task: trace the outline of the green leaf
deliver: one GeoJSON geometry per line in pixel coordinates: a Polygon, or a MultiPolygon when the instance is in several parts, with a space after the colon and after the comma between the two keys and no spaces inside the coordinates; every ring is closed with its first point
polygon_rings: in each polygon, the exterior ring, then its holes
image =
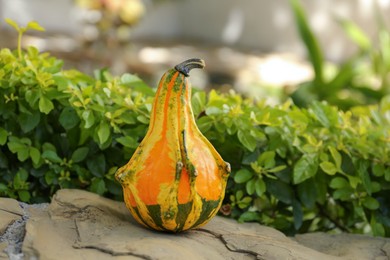
{"type": "Polygon", "coordinates": [[[99,125],[99,127],[98,132],[97,132],[100,144],[104,144],[108,139],[110,137],[111,131],[110,132],[110,127],[107,123],[103,122],[99,125]]]}
{"type": "Polygon", "coordinates": [[[135,149],[136,148],[138,147],[139,143],[138,144],[137,140],[130,136],[123,136],[118,138],[117,137],[116,141],[126,147],[135,149]]]}
{"type": "Polygon", "coordinates": [[[378,209],[380,205],[378,201],[375,199],[371,197],[366,197],[363,201],[363,203],[364,207],[365,207],[371,210],[376,210],[378,209]]]}
{"type": "Polygon", "coordinates": [[[341,177],[336,177],[332,179],[329,185],[331,188],[335,189],[339,189],[347,187],[349,187],[349,183],[348,182],[345,178],[341,177]]]}
{"type": "Polygon", "coordinates": [[[40,95],[39,91],[31,89],[30,89],[25,92],[25,98],[26,100],[32,108],[36,108],[36,104],[38,101],[40,97],[40,95]]]}
{"type": "Polygon", "coordinates": [[[106,168],[106,159],[104,155],[102,154],[98,154],[100,155],[91,156],[93,157],[88,159],[90,160],[87,160],[87,166],[92,175],[102,178],[105,174],[106,168]]]}
{"type": "Polygon", "coordinates": [[[34,112],[30,114],[22,113],[19,114],[18,120],[23,132],[26,133],[32,130],[36,127],[37,127],[40,121],[40,114],[38,111],[34,111],[34,112]]]}
{"type": "Polygon", "coordinates": [[[266,180],[266,185],[268,192],[269,192],[278,199],[283,202],[287,204],[291,204],[294,196],[293,191],[291,186],[279,180],[267,179],[266,180]]]}
{"type": "Polygon", "coordinates": [[[89,148],[87,147],[81,147],[77,149],[72,153],[71,160],[76,163],[83,161],[87,156],[89,151],[89,148]]]}
{"type": "Polygon", "coordinates": [[[196,118],[204,109],[206,104],[206,93],[204,92],[195,92],[197,93],[193,94],[191,101],[192,101],[192,106],[193,112],[196,118]]]}
{"type": "Polygon", "coordinates": [[[237,132],[237,136],[241,144],[250,151],[253,152],[255,149],[257,145],[257,141],[256,141],[255,137],[252,136],[249,131],[244,131],[240,129],[237,132]]]}
{"type": "Polygon", "coordinates": [[[332,163],[327,161],[325,162],[321,162],[320,165],[321,169],[326,173],[330,175],[333,175],[337,173],[337,169],[335,165],[332,163]]]}
{"type": "Polygon", "coordinates": [[[273,151],[267,151],[265,152],[264,152],[259,156],[258,161],[259,165],[265,167],[263,168],[269,169],[275,166],[275,152],[273,151]]]}
{"type": "Polygon", "coordinates": [[[377,177],[381,177],[383,176],[385,172],[385,168],[384,165],[375,163],[376,164],[373,164],[372,168],[373,174],[377,177]]]}
{"type": "Polygon", "coordinates": [[[8,132],[4,129],[0,127],[0,145],[4,145],[7,141],[8,136],[8,132]]]}
{"type": "Polygon", "coordinates": [[[386,168],[384,175],[386,181],[390,182],[390,167],[386,168]]]}
{"type": "Polygon", "coordinates": [[[246,190],[249,195],[250,195],[254,194],[255,190],[256,180],[257,179],[253,178],[247,182],[246,183],[246,190]]]}
{"type": "Polygon", "coordinates": [[[337,170],[339,171],[341,170],[342,158],[341,154],[333,147],[329,147],[329,150],[335,163],[337,170]]]}
{"type": "Polygon", "coordinates": [[[2,183],[0,183],[0,195],[1,193],[5,193],[9,190],[8,189],[7,185],[6,185],[2,183]]]}
{"type": "Polygon", "coordinates": [[[100,178],[96,178],[92,181],[90,189],[91,191],[100,195],[103,195],[106,191],[107,190],[106,187],[104,180],[100,178]]]}
{"type": "Polygon", "coordinates": [[[214,123],[214,119],[210,117],[206,116],[204,116],[197,120],[197,125],[201,132],[204,133],[205,133],[210,130],[214,123]]]}
{"type": "Polygon", "coordinates": [[[24,190],[19,190],[18,193],[18,195],[21,201],[24,202],[29,202],[31,197],[30,193],[28,192],[30,191],[24,190]]]}
{"type": "Polygon", "coordinates": [[[25,143],[21,142],[18,138],[11,136],[7,144],[8,148],[12,153],[16,153],[20,151],[28,149],[28,148],[25,143]]]}
{"type": "Polygon", "coordinates": [[[38,149],[34,147],[30,147],[29,153],[30,157],[32,160],[34,164],[39,164],[41,158],[41,154],[39,150],[38,149]]]}
{"type": "Polygon", "coordinates": [[[364,187],[368,194],[371,195],[372,192],[371,181],[368,170],[369,164],[367,161],[359,160],[357,160],[357,171],[364,187]]]}
{"type": "Polygon", "coordinates": [[[62,161],[62,159],[58,156],[56,152],[51,150],[48,150],[44,151],[41,155],[41,157],[50,161],[54,163],[61,163],[62,161]]]}
{"type": "Polygon", "coordinates": [[[281,165],[277,166],[266,171],[272,173],[276,173],[281,171],[287,168],[287,166],[285,165],[281,165]]]}
{"type": "Polygon", "coordinates": [[[303,205],[308,208],[312,208],[315,204],[319,192],[317,189],[315,181],[313,178],[311,178],[299,184],[297,188],[298,196],[303,205]]]}
{"type": "Polygon", "coordinates": [[[294,199],[292,204],[293,208],[294,226],[294,227],[297,231],[302,225],[303,221],[303,212],[301,204],[296,200],[294,199]]]}
{"type": "Polygon", "coordinates": [[[306,15],[300,1],[298,0],[289,0],[292,7],[299,33],[301,38],[305,45],[312,65],[315,73],[315,81],[320,84],[324,83],[323,82],[323,65],[324,63],[323,58],[323,54],[320,48],[320,46],[316,38],[311,29],[307,20],[306,15]]]}
{"type": "Polygon", "coordinates": [[[150,120],[149,118],[143,115],[139,115],[138,117],[137,115],[137,120],[142,123],[145,124],[149,124],[150,120]]]}
{"type": "Polygon", "coordinates": [[[95,122],[95,118],[93,112],[89,110],[84,110],[82,114],[82,118],[83,118],[85,123],[84,126],[87,129],[94,125],[95,122]]]}
{"type": "Polygon", "coordinates": [[[258,212],[247,211],[240,215],[240,216],[238,220],[240,223],[245,222],[261,222],[262,219],[260,213],[258,212]]]}
{"type": "Polygon", "coordinates": [[[295,164],[294,168],[293,169],[293,182],[294,184],[298,184],[312,177],[317,173],[318,167],[318,163],[316,158],[314,158],[314,159],[307,155],[303,155],[295,164]]]}
{"type": "Polygon", "coordinates": [[[376,218],[374,214],[372,214],[370,222],[370,225],[374,236],[384,237],[386,234],[386,232],[383,224],[377,222],[376,218]]]}
{"type": "Polygon", "coordinates": [[[45,180],[48,185],[52,185],[53,184],[55,179],[56,179],[56,175],[53,171],[49,170],[51,171],[47,171],[45,174],[45,180]]]}
{"type": "Polygon", "coordinates": [[[69,130],[75,127],[79,124],[80,120],[74,108],[70,107],[65,107],[62,111],[59,117],[59,121],[62,127],[63,125],[64,129],[69,130]]]}
{"type": "Polygon", "coordinates": [[[51,110],[55,109],[53,104],[52,101],[45,96],[41,96],[39,102],[39,109],[42,113],[49,114],[51,110]]]}
{"type": "Polygon", "coordinates": [[[351,199],[353,195],[354,191],[352,188],[344,188],[342,189],[338,189],[333,192],[333,199],[339,199],[345,201],[347,201],[351,199]]]}
{"type": "Polygon", "coordinates": [[[263,195],[264,192],[265,194],[266,189],[266,185],[264,181],[262,180],[264,179],[258,178],[256,181],[255,186],[255,190],[258,197],[259,195],[259,197],[263,195]]]}
{"type": "Polygon", "coordinates": [[[9,18],[5,18],[6,23],[13,27],[15,30],[19,32],[20,30],[20,28],[18,24],[13,20],[9,18]]]}
{"type": "Polygon", "coordinates": [[[241,170],[237,171],[234,177],[234,181],[237,183],[244,183],[251,179],[253,176],[253,172],[246,169],[239,169],[241,170]]]}
{"type": "Polygon", "coordinates": [[[28,172],[24,169],[20,169],[17,173],[16,175],[16,179],[17,177],[19,181],[23,183],[27,181],[29,175],[28,172]]]}
{"type": "Polygon", "coordinates": [[[357,44],[360,48],[364,50],[368,50],[371,46],[371,42],[369,38],[356,24],[351,21],[346,20],[344,19],[340,19],[339,21],[343,28],[349,38],[357,44]]]}
{"type": "Polygon", "coordinates": [[[21,150],[17,152],[17,156],[19,161],[23,162],[27,160],[29,157],[29,150],[27,146],[26,149],[21,150]]]}
{"type": "Polygon", "coordinates": [[[30,21],[27,25],[26,27],[27,29],[31,29],[39,31],[45,31],[45,29],[41,26],[40,26],[38,22],[34,21],[30,21]]]}

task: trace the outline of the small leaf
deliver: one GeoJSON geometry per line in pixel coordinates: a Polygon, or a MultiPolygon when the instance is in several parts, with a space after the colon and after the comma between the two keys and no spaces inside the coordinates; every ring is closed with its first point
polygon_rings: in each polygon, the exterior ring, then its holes
{"type": "Polygon", "coordinates": [[[100,155],[91,156],[93,157],[88,160],[87,161],[87,166],[89,171],[95,176],[100,178],[104,176],[106,169],[106,159],[104,155],[102,154],[98,154],[100,155]]]}
{"type": "Polygon", "coordinates": [[[320,163],[320,166],[322,170],[326,173],[330,175],[333,175],[337,173],[337,169],[335,165],[333,163],[329,162],[324,162],[320,163]]]}
{"type": "Polygon", "coordinates": [[[348,37],[356,43],[361,49],[365,50],[369,49],[371,45],[369,37],[354,23],[351,21],[347,21],[349,20],[341,19],[340,22],[346,33],[348,37]]]}
{"type": "Polygon", "coordinates": [[[255,191],[255,189],[256,179],[253,178],[247,182],[246,183],[246,190],[249,195],[252,195],[255,191]]]}
{"type": "Polygon", "coordinates": [[[371,210],[375,210],[379,208],[379,202],[375,199],[371,197],[366,197],[363,202],[363,205],[367,208],[371,210]]]}
{"type": "Polygon", "coordinates": [[[85,122],[84,127],[87,129],[94,125],[95,121],[95,118],[93,112],[89,110],[84,110],[82,114],[82,118],[83,118],[85,122]]]}
{"type": "Polygon", "coordinates": [[[39,163],[41,158],[41,154],[39,150],[38,149],[34,147],[30,147],[29,153],[30,157],[32,160],[34,164],[38,164],[39,163]]]}
{"type": "Polygon", "coordinates": [[[204,92],[195,92],[197,93],[193,94],[191,101],[192,101],[192,107],[195,117],[196,117],[204,110],[206,103],[206,93],[204,92]]]}
{"type": "Polygon", "coordinates": [[[49,114],[51,110],[55,109],[53,104],[52,101],[45,96],[41,96],[39,102],[39,109],[42,113],[49,114]]]}
{"type": "Polygon", "coordinates": [[[4,129],[0,127],[0,145],[4,145],[7,142],[8,132],[4,129]]]}
{"type": "Polygon", "coordinates": [[[26,149],[21,150],[17,152],[17,156],[19,161],[23,162],[29,158],[29,150],[26,146],[26,149]]]}
{"type": "Polygon", "coordinates": [[[99,127],[98,132],[97,132],[100,144],[101,144],[105,143],[108,139],[111,133],[110,131],[110,127],[107,123],[103,122],[102,122],[99,127]]]}
{"type": "Polygon", "coordinates": [[[30,191],[24,190],[20,190],[19,192],[18,190],[18,195],[21,201],[24,202],[29,202],[31,197],[30,193],[28,192],[30,191]]]}
{"type": "Polygon", "coordinates": [[[56,177],[55,173],[52,171],[47,171],[45,174],[45,180],[48,185],[54,184],[53,183],[56,177]]]}
{"type": "Polygon", "coordinates": [[[240,129],[237,132],[237,136],[241,144],[243,144],[245,148],[252,152],[254,151],[257,145],[256,139],[248,132],[250,131],[244,131],[240,129]]]}
{"type": "Polygon", "coordinates": [[[273,151],[267,151],[265,152],[264,152],[259,156],[258,161],[259,165],[265,167],[263,168],[269,169],[275,166],[275,152],[273,151]]]}
{"type": "Polygon", "coordinates": [[[315,204],[319,192],[316,186],[317,183],[315,182],[314,178],[311,178],[299,184],[297,188],[298,193],[298,197],[305,207],[310,208],[312,208],[315,204]]]}
{"type": "Polygon", "coordinates": [[[124,136],[117,138],[116,141],[126,147],[135,149],[136,148],[138,147],[138,143],[133,137],[129,136],[124,136]]]}
{"type": "Polygon", "coordinates": [[[274,173],[279,172],[285,169],[286,169],[286,165],[281,165],[277,166],[271,169],[267,170],[267,172],[274,173]]]}
{"type": "Polygon", "coordinates": [[[303,212],[301,204],[296,200],[294,198],[293,202],[292,207],[293,205],[293,211],[294,223],[294,227],[297,231],[302,225],[303,221],[303,212]]]}
{"type": "Polygon", "coordinates": [[[104,180],[100,178],[96,178],[92,181],[90,189],[91,191],[100,195],[103,195],[106,191],[107,190],[106,187],[104,180]]]}
{"type": "Polygon", "coordinates": [[[40,113],[37,111],[32,112],[34,113],[28,114],[24,113],[20,113],[18,117],[18,120],[23,132],[26,133],[34,129],[39,124],[40,120],[40,113]]]}
{"type": "Polygon", "coordinates": [[[8,188],[5,184],[1,183],[0,184],[0,193],[4,193],[8,191],[8,188]]]}
{"type": "Polygon", "coordinates": [[[149,124],[149,118],[147,118],[147,117],[143,115],[139,115],[138,117],[137,115],[137,120],[142,123],[145,124],[149,124]]]}
{"type": "Polygon", "coordinates": [[[13,27],[15,30],[19,32],[20,30],[20,28],[18,24],[13,20],[9,18],[5,18],[6,23],[13,27]]]}
{"type": "Polygon", "coordinates": [[[342,158],[341,154],[333,147],[329,147],[329,150],[335,163],[337,170],[341,171],[342,158]]]}
{"type": "Polygon", "coordinates": [[[56,152],[51,150],[47,150],[43,152],[41,156],[42,156],[42,158],[46,159],[54,163],[61,163],[62,161],[62,159],[58,156],[56,152]]]}
{"type": "Polygon", "coordinates": [[[72,153],[71,160],[76,163],[83,161],[87,156],[89,151],[89,148],[87,147],[81,147],[77,149],[72,153]]]}
{"type": "Polygon", "coordinates": [[[345,178],[341,177],[336,177],[332,179],[329,185],[331,188],[335,189],[339,189],[347,187],[349,187],[349,183],[348,182],[345,178]]]}
{"type": "Polygon", "coordinates": [[[385,168],[384,165],[380,164],[374,164],[372,167],[373,174],[377,177],[381,177],[383,176],[385,172],[385,168]]]}
{"type": "Polygon", "coordinates": [[[63,125],[64,129],[69,130],[78,125],[80,121],[79,117],[78,117],[77,113],[74,108],[70,107],[67,107],[63,109],[59,117],[59,121],[62,127],[63,125]]]}
{"type": "Polygon", "coordinates": [[[45,31],[45,29],[41,26],[40,26],[38,22],[34,21],[30,21],[27,25],[26,27],[27,29],[31,29],[39,31],[45,31]]]}
{"type": "Polygon", "coordinates": [[[294,184],[298,184],[312,177],[317,173],[318,167],[318,163],[316,159],[312,159],[307,155],[303,155],[296,163],[293,170],[293,180],[294,184]]]}
{"type": "Polygon", "coordinates": [[[266,178],[266,183],[267,191],[281,201],[287,204],[291,204],[294,196],[293,191],[291,186],[286,183],[279,180],[267,179],[266,178]]]}
{"type": "Polygon", "coordinates": [[[250,171],[246,169],[239,169],[241,170],[237,171],[234,177],[234,181],[237,183],[244,183],[251,179],[253,176],[253,172],[250,171]]]}
{"type": "Polygon", "coordinates": [[[264,181],[262,180],[264,179],[259,178],[258,180],[257,178],[255,185],[255,190],[258,197],[259,195],[259,197],[263,195],[263,194],[266,190],[266,185],[264,181]]]}

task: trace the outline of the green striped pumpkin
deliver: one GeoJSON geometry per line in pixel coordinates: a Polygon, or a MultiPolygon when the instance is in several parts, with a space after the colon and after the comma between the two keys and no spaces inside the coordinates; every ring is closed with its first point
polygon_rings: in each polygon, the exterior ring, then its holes
{"type": "Polygon", "coordinates": [[[150,119],[150,123],[148,132],[128,163],[116,171],[116,177],[123,187],[125,203],[135,220],[147,228],[161,231],[178,232],[198,227],[206,223],[216,215],[224,197],[227,180],[230,170],[230,165],[224,161],[207,139],[203,136],[196,125],[191,106],[191,87],[187,77],[191,68],[204,68],[204,61],[200,59],[191,59],[181,63],[165,73],[160,81],[154,101],[150,119]]]}

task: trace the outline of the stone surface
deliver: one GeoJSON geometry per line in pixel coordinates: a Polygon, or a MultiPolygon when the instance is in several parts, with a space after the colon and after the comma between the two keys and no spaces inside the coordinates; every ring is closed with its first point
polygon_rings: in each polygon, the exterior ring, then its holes
{"type": "Polygon", "coordinates": [[[7,227],[17,220],[21,218],[22,217],[24,213],[18,202],[16,200],[8,198],[2,198],[0,201],[0,217],[1,215],[0,222],[0,235],[1,235],[6,231],[7,227]]]}
{"type": "Polygon", "coordinates": [[[2,222],[10,213],[18,218],[4,228],[4,232],[0,234],[0,258],[23,259],[176,259],[289,259],[314,259],[318,260],[345,259],[373,259],[378,260],[389,259],[390,253],[390,239],[347,234],[333,235],[318,233],[299,235],[292,239],[274,229],[256,224],[239,224],[235,221],[217,216],[202,228],[178,234],[166,234],[145,229],[134,221],[123,203],[113,201],[88,192],[77,190],[61,190],[54,196],[50,205],[24,205],[12,200],[0,199],[0,214],[2,222]],[[13,241],[22,241],[23,245],[8,242],[12,233],[20,238],[13,238],[13,241]],[[19,232],[12,232],[15,227],[19,226],[19,232]],[[24,232],[20,233],[20,227],[24,227],[24,232]],[[24,224],[14,225],[21,220],[24,224]]]}

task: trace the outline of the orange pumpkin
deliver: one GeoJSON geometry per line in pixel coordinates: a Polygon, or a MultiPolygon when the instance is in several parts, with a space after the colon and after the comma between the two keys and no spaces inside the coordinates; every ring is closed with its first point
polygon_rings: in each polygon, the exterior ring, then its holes
{"type": "Polygon", "coordinates": [[[146,227],[156,230],[163,231],[178,232],[201,226],[209,221],[218,211],[224,197],[227,180],[230,170],[230,165],[224,161],[208,140],[204,137],[196,125],[191,106],[191,87],[187,77],[191,68],[204,68],[204,61],[200,59],[190,59],[176,66],[165,73],[160,81],[155,98],[150,118],[150,123],[148,132],[128,163],[117,171],[116,177],[123,187],[124,195],[124,200],[135,220],[146,227]]]}

